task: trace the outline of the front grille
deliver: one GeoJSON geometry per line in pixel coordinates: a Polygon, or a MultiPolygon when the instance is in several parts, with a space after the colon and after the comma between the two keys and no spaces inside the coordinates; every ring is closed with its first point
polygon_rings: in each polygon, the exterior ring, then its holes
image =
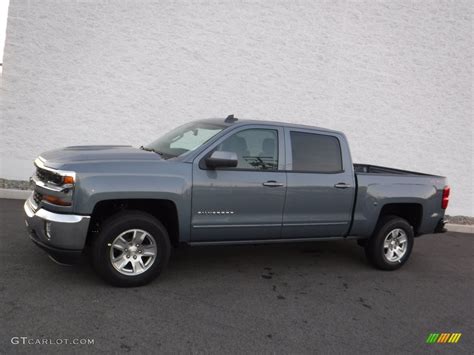
{"type": "Polygon", "coordinates": [[[45,183],[51,182],[55,184],[60,185],[62,182],[62,177],[59,175],[52,172],[48,170],[37,167],[36,174],[39,180],[40,180],[45,183]]]}
{"type": "Polygon", "coordinates": [[[40,192],[35,191],[33,195],[33,199],[37,206],[41,201],[42,199],[42,194],[38,193],[40,192]]]}

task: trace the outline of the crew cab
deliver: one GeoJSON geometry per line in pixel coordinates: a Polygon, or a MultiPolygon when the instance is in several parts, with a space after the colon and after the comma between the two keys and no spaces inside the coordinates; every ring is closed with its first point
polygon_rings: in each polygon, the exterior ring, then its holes
{"type": "Polygon", "coordinates": [[[97,273],[108,282],[118,286],[137,286],[145,284],[156,278],[168,263],[171,248],[181,245],[222,245],[354,239],[363,247],[370,263],[382,270],[395,270],[408,261],[416,236],[445,231],[443,218],[448,204],[450,190],[444,177],[377,166],[352,163],[347,137],[341,132],[314,127],[286,123],[236,119],[232,115],[224,119],[212,119],[190,122],[173,130],[151,143],[139,148],[128,146],[72,146],[43,153],[35,160],[36,171],[31,179],[35,189],[24,205],[26,224],[31,239],[60,263],[71,263],[88,254],[97,273]]]}

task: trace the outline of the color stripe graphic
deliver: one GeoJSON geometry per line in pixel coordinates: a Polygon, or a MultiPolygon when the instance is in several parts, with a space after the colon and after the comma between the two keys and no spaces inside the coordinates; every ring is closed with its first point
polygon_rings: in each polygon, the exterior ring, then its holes
{"type": "Polygon", "coordinates": [[[462,335],[462,333],[430,333],[426,340],[426,343],[432,344],[433,343],[458,343],[462,335]]]}

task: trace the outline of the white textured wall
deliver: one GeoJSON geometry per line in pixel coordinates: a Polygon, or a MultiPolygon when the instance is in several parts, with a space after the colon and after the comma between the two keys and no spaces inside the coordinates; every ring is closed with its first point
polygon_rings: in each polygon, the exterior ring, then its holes
{"type": "Polygon", "coordinates": [[[239,117],[289,121],[343,130],[349,137],[355,161],[447,175],[453,191],[449,214],[474,215],[473,208],[472,1],[202,1],[57,1],[11,0],[7,31],[2,88],[1,165],[0,177],[27,178],[34,157],[44,150],[67,145],[99,143],[123,143],[137,145],[151,141],[164,130],[193,119],[235,114],[239,117]]]}

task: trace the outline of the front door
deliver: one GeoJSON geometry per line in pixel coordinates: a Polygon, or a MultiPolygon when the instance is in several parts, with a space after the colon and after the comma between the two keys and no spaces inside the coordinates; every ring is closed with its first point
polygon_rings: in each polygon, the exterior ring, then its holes
{"type": "Polygon", "coordinates": [[[261,125],[253,125],[237,128],[230,132],[212,147],[198,157],[193,164],[193,183],[192,198],[191,237],[192,242],[213,241],[235,241],[253,239],[272,239],[280,237],[286,188],[286,174],[283,170],[284,162],[283,129],[278,127],[261,125]],[[203,162],[215,150],[237,153],[238,165],[234,168],[208,169],[203,162]]]}

